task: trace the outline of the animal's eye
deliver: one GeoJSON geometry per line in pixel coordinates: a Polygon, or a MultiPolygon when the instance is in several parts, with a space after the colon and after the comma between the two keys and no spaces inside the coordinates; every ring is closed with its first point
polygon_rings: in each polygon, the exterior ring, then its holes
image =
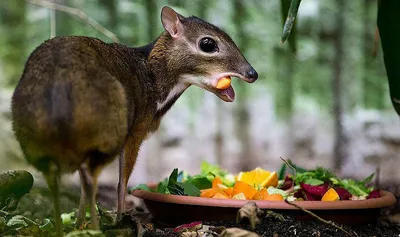
{"type": "Polygon", "coordinates": [[[206,37],[204,38],[202,38],[199,43],[199,46],[201,50],[207,53],[217,52],[219,50],[216,42],[212,38],[206,37]]]}

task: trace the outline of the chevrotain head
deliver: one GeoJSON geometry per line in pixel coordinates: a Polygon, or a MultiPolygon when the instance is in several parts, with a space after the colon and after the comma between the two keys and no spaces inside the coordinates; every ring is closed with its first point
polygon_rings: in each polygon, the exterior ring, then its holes
{"type": "Polygon", "coordinates": [[[195,85],[212,92],[224,101],[231,102],[234,100],[235,94],[230,82],[230,77],[237,77],[247,82],[252,83],[258,78],[258,74],[245,58],[230,36],[215,26],[196,17],[184,17],[168,7],[163,7],[161,14],[162,23],[170,39],[170,43],[168,52],[165,58],[169,68],[173,68],[176,72],[174,76],[179,79],[178,83],[183,84],[188,86],[195,85]],[[221,78],[227,79],[228,83],[223,86],[216,86],[221,78]]]}

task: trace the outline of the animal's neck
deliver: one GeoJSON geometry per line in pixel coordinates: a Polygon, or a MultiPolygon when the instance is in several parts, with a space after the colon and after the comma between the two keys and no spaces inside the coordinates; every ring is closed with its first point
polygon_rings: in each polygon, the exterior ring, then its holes
{"type": "Polygon", "coordinates": [[[157,105],[156,117],[158,118],[163,116],[172,106],[181,95],[189,86],[189,84],[182,83],[180,79],[181,76],[178,68],[172,68],[168,63],[169,50],[173,48],[172,44],[172,40],[168,33],[164,33],[153,43],[149,44],[147,47],[151,48],[148,57],[148,62],[150,69],[152,73],[155,78],[156,89],[157,93],[157,97],[156,101],[157,105]]]}

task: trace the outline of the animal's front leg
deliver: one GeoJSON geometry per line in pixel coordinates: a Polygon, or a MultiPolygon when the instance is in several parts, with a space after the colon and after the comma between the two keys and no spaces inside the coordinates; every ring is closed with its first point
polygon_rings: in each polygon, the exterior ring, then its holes
{"type": "Polygon", "coordinates": [[[122,215],[125,210],[125,198],[128,181],[132,172],[134,166],[136,162],[137,157],[139,148],[141,144],[141,140],[134,139],[133,137],[129,137],[125,145],[123,150],[120,154],[119,161],[119,175],[118,192],[117,219],[118,221],[122,219],[122,215]]]}

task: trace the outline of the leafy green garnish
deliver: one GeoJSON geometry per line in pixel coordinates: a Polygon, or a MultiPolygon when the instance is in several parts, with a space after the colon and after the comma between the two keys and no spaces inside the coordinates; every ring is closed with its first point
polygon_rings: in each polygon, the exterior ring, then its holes
{"type": "Polygon", "coordinates": [[[198,188],[194,185],[190,183],[185,182],[178,182],[178,169],[174,169],[170,176],[169,176],[167,185],[165,189],[165,193],[170,194],[176,195],[191,196],[200,196],[200,189],[198,188]]]}
{"type": "Polygon", "coordinates": [[[150,193],[151,189],[145,184],[140,184],[136,186],[135,186],[130,189],[130,191],[139,190],[149,191],[150,193]]]}
{"type": "Polygon", "coordinates": [[[364,196],[364,197],[368,196],[370,192],[374,189],[373,187],[369,187],[367,186],[371,181],[375,174],[372,174],[360,182],[352,179],[347,179],[331,178],[332,183],[344,188],[349,191],[352,195],[359,196],[364,196]]]}
{"type": "Polygon", "coordinates": [[[371,181],[374,176],[374,173],[361,181],[357,181],[352,179],[342,179],[337,177],[332,173],[326,169],[320,167],[316,168],[317,169],[297,173],[294,179],[295,184],[298,185],[301,183],[309,184],[310,185],[317,186],[322,184],[327,181],[331,181],[334,185],[345,188],[347,190],[354,196],[362,196],[366,197],[373,189],[373,187],[369,187],[367,186],[371,181]]]}
{"type": "Polygon", "coordinates": [[[221,169],[218,165],[214,165],[207,162],[208,161],[203,161],[201,165],[201,174],[206,175],[210,173],[214,174],[216,176],[223,177],[228,174],[227,172],[221,169]]]}
{"type": "Polygon", "coordinates": [[[211,188],[212,186],[212,181],[205,175],[199,174],[201,175],[189,176],[185,182],[185,183],[189,183],[193,185],[199,189],[204,189],[211,188]]]}
{"type": "Polygon", "coordinates": [[[306,180],[305,179],[304,183],[307,184],[311,185],[316,186],[320,185],[324,183],[325,182],[319,179],[310,178],[306,180]]]}
{"type": "Polygon", "coordinates": [[[308,184],[314,185],[318,185],[323,183],[324,181],[328,181],[335,176],[334,174],[323,168],[319,167],[313,170],[302,172],[298,172],[294,178],[294,181],[296,185],[300,184],[301,183],[305,183],[309,182],[308,184]],[[313,184],[315,183],[320,183],[318,184],[313,184]]]}
{"type": "Polygon", "coordinates": [[[211,164],[206,161],[203,161],[201,165],[201,175],[203,175],[207,177],[211,182],[215,176],[216,176],[220,177],[224,185],[228,186],[229,187],[233,186],[235,182],[235,179],[233,175],[222,169],[217,165],[211,164]]]}

